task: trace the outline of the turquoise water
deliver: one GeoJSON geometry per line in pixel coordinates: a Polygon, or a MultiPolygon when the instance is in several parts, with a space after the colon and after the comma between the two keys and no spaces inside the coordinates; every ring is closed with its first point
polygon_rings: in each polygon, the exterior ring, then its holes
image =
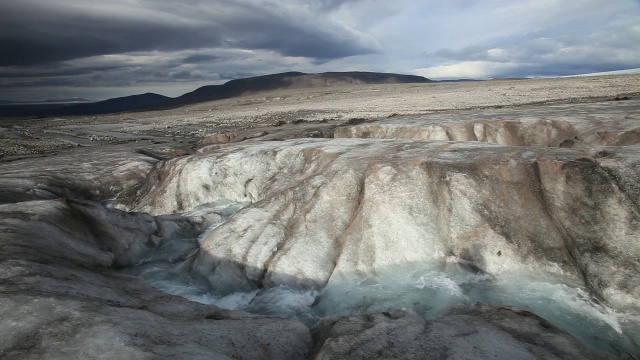
{"type": "MultiPolygon", "coordinates": [[[[473,305],[477,302],[496,305],[510,305],[528,310],[564,329],[588,345],[617,354],[626,351],[640,358],[640,316],[616,312],[593,296],[581,285],[551,275],[522,273],[494,277],[462,262],[451,258],[437,265],[411,264],[390,268],[371,276],[355,276],[338,280],[333,279],[322,290],[294,289],[282,286],[223,295],[208,283],[206,279],[191,272],[189,258],[196,254],[201,238],[166,241],[140,258],[135,266],[123,269],[125,273],[135,276],[168,293],[181,296],[193,301],[260,314],[296,318],[310,326],[325,316],[346,315],[362,312],[375,312],[401,308],[409,308],[427,317],[434,317],[456,304],[473,305]]],[[[241,208],[241,204],[221,203],[216,205],[223,221],[241,208]]],[[[215,223],[208,231],[219,225],[215,223]]]]}

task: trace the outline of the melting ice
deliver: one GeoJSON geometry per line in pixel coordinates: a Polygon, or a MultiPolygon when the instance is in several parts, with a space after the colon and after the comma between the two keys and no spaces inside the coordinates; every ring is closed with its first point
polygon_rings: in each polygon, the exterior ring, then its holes
{"type": "MultiPolygon", "coordinates": [[[[633,354],[640,354],[640,316],[618,313],[600,302],[581,286],[556,277],[526,274],[503,275],[494,277],[454,259],[435,265],[414,264],[391,268],[372,276],[347,278],[339,281],[332,280],[325,288],[317,290],[298,290],[282,286],[226,295],[222,295],[205,280],[190,273],[184,260],[197,249],[204,234],[200,239],[186,239],[167,242],[152,251],[135,266],[123,270],[168,293],[181,296],[191,300],[230,309],[237,309],[254,313],[297,318],[308,325],[312,325],[323,316],[346,315],[358,312],[373,312],[399,308],[409,308],[428,317],[436,316],[451,306],[462,303],[471,306],[477,302],[515,306],[529,310],[564,329],[585,343],[616,354],[627,351],[633,354]]],[[[244,205],[232,203],[213,204],[219,207],[223,221],[244,205]]],[[[210,230],[220,224],[214,224],[210,230]]]]}

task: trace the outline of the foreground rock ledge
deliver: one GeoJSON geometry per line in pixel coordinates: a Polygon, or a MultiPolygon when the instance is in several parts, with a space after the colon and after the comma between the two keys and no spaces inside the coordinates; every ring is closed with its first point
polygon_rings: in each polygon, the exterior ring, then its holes
{"type": "Polygon", "coordinates": [[[30,201],[0,206],[0,355],[14,359],[46,359],[98,358],[105,359],[200,358],[239,358],[246,359],[269,358],[280,359],[303,358],[308,352],[310,344],[308,328],[294,320],[263,317],[239,312],[232,312],[188,301],[182,298],[165,294],[141,281],[118,273],[114,268],[127,264],[136,252],[153,245],[162,226],[170,223],[144,214],[129,214],[115,210],[108,210],[98,203],[63,199],[30,201]]]}
{"type": "Polygon", "coordinates": [[[324,318],[312,330],[315,342],[314,355],[315,359],[371,359],[375,358],[420,359],[587,359],[595,358],[608,359],[616,358],[609,354],[586,348],[573,337],[532,313],[511,307],[501,306],[494,307],[478,304],[470,309],[462,307],[455,308],[434,319],[427,320],[408,310],[392,310],[382,313],[357,315],[341,318],[324,318]]]}

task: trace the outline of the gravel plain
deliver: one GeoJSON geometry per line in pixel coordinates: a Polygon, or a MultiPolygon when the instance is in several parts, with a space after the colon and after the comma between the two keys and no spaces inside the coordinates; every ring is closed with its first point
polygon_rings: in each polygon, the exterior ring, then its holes
{"type": "Polygon", "coordinates": [[[203,139],[216,134],[294,123],[332,121],[336,122],[358,119],[374,120],[397,115],[413,115],[440,111],[533,105],[543,106],[550,103],[577,102],[600,100],[620,100],[640,97],[640,74],[610,76],[530,79],[510,79],[458,82],[439,82],[419,84],[400,84],[329,86],[301,89],[289,89],[251,93],[236,98],[207,102],[169,110],[122,113],[98,116],[18,118],[0,118],[0,161],[10,161],[27,156],[48,154],[67,148],[140,141],[181,143],[192,148],[203,139]]]}

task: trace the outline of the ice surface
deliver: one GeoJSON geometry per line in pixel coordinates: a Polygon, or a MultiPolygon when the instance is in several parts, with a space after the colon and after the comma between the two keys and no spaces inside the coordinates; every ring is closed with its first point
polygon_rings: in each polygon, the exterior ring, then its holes
{"type": "MultiPolygon", "coordinates": [[[[280,286],[224,295],[208,283],[206,279],[190,271],[189,262],[206,234],[196,239],[184,239],[165,242],[145,255],[134,267],[123,269],[126,273],[136,276],[167,293],[182,296],[193,301],[260,314],[296,318],[310,326],[325,316],[347,315],[362,312],[375,312],[401,308],[411,309],[427,317],[434,317],[454,305],[463,304],[470,306],[478,302],[494,305],[509,305],[529,310],[569,332],[586,344],[618,354],[622,351],[639,354],[640,317],[615,311],[594,297],[583,286],[551,274],[514,273],[495,277],[455,257],[447,257],[430,264],[408,264],[388,268],[375,274],[343,276],[339,279],[333,279],[322,289],[302,289],[280,286]]],[[[209,211],[215,206],[223,221],[247,204],[223,201],[210,204],[193,211],[209,211]]],[[[219,225],[214,223],[207,233],[219,225]]]]}

